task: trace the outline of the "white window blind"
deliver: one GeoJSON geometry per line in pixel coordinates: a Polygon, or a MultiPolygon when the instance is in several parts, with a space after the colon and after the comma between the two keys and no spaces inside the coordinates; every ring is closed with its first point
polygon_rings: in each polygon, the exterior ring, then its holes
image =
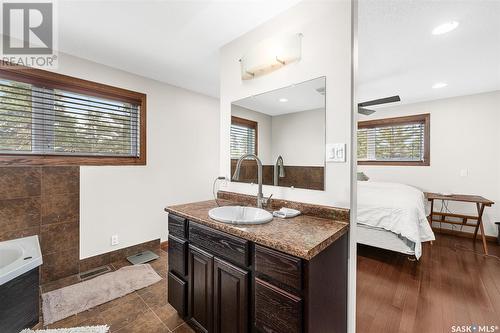
{"type": "Polygon", "coordinates": [[[415,123],[399,124],[385,126],[362,128],[358,128],[358,161],[386,161],[409,162],[423,162],[425,158],[425,121],[415,123]]]}
{"type": "Polygon", "coordinates": [[[138,157],[140,150],[140,114],[138,105],[56,89],[48,89],[25,83],[10,80],[0,79],[0,154],[68,155],[83,156],[117,156],[138,157]]]}
{"type": "Polygon", "coordinates": [[[242,155],[250,153],[256,154],[256,127],[247,126],[242,124],[233,124],[231,125],[230,144],[231,159],[239,159],[242,155]]]}

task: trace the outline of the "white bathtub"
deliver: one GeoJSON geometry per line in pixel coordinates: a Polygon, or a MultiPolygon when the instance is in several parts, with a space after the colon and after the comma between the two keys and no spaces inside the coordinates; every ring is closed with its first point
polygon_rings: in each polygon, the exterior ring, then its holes
{"type": "Polygon", "coordinates": [[[31,236],[23,238],[0,242],[0,285],[1,285],[43,264],[38,236],[31,236]]]}

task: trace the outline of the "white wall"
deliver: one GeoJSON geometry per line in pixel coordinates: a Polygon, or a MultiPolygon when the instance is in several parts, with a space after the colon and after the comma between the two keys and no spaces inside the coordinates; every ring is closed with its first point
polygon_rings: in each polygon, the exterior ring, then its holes
{"type": "Polygon", "coordinates": [[[264,165],[274,165],[272,154],[272,117],[263,113],[245,108],[237,105],[231,105],[231,114],[234,116],[254,121],[258,123],[258,134],[257,143],[258,155],[264,165]]]}
{"type": "MultiPolygon", "coordinates": [[[[380,109],[370,117],[360,116],[359,121],[426,113],[431,113],[430,127],[431,131],[431,149],[430,166],[358,166],[358,171],[363,171],[369,176],[371,181],[384,181],[404,183],[415,186],[425,191],[470,194],[480,195],[498,203],[489,208],[485,209],[484,220],[486,234],[497,235],[495,221],[500,221],[500,152],[499,148],[500,140],[500,91],[488,93],[425,102],[380,109]],[[461,176],[461,170],[468,170],[468,176],[461,176]]],[[[451,204],[448,206],[465,213],[475,213],[476,209],[474,204],[451,204]]]]}
{"type": "Polygon", "coordinates": [[[324,166],[325,162],[324,143],[325,145],[325,109],[319,109],[297,112],[275,116],[271,116],[264,113],[252,110],[235,105],[231,105],[231,115],[254,121],[258,123],[258,155],[264,165],[274,165],[278,156],[281,155],[284,159],[285,165],[302,166],[324,166]]]}
{"type": "Polygon", "coordinates": [[[80,257],[84,258],[158,238],[167,239],[167,215],[163,209],[168,205],[210,199],[213,179],[218,175],[219,135],[219,103],[216,99],[75,57],[59,53],[59,68],[57,72],[73,76],[140,92],[147,93],[147,166],[109,166],[81,167],[80,188],[80,257]],[[120,245],[111,247],[109,238],[115,234],[119,235],[120,245]]]}
{"type": "MultiPolygon", "coordinates": [[[[351,73],[351,5],[349,1],[304,1],[250,32],[223,47],[220,52],[221,62],[220,78],[221,86],[221,113],[220,174],[230,177],[229,140],[231,102],[240,99],[326,75],[326,142],[346,142],[350,155],[351,73]],[[287,66],[270,74],[247,81],[242,81],[239,60],[249,50],[263,40],[279,34],[303,33],[301,61],[287,66]]],[[[326,191],[320,191],[264,186],[264,195],[274,193],[274,197],[307,202],[349,207],[350,179],[350,162],[345,163],[326,165],[326,191]]],[[[255,195],[257,191],[256,185],[240,183],[229,183],[226,189],[255,195]]]]}
{"type": "Polygon", "coordinates": [[[325,140],[325,109],[310,110],[286,114],[272,117],[272,157],[274,162],[279,155],[282,155],[285,165],[300,166],[325,166],[325,154],[324,150],[325,140]]]}

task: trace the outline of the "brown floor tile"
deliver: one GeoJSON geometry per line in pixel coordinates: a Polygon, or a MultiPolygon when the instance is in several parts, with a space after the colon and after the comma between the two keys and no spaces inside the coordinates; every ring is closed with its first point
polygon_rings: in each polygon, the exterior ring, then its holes
{"type": "MultiPolygon", "coordinates": [[[[158,272],[159,271],[166,270],[167,268],[167,262],[168,260],[166,255],[160,254],[160,258],[150,262],[149,263],[152,267],[154,269],[158,272]]],[[[160,253],[164,253],[164,251],[160,251],[160,253]]]]}
{"type": "Polygon", "coordinates": [[[149,310],[139,316],[132,322],[126,326],[118,330],[117,332],[122,333],[170,333],[169,329],[165,326],[151,310],[149,310]]]}
{"type": "Polygon", "coordinates": [[[184,324],[180,326],[173,331],[175,333],[195,333],[195,332],[188,324],[184,324]]]}
{"type": "Polygon", "coordinates": [[[167,280],[162,280],[150,286],[137,291],[137,292],[148,306],[152,308],[155,307],[159,307],[167,304],[167,280]]]}
{"type": "Polygon", "coordinates": [[[100,313],[98,317],[103,319],[104,322],[110,326],[112,332],[120,329],[135,321],[139,317],[149,310],[147,306],[140,297],[126,302],[123,302],[120,304],[110,308],[110,309],[100,313]]]}
{"type": "Polygon", "coordinates": [[[170,304],[167,304],[160,307],[153,307],[152,309],[162,322],[171,330],[173,330],[184,323],[184,320],[179,316],[177,312],[170,304]]]}
{"type": "Polygon", "coordinates": [[[67,328],[74,327],[78,325],[76,315],[74,315],[67,318],[61,320],[49,325],[44,326],[44,327],[52,329],[63,328],[67,328]]]}

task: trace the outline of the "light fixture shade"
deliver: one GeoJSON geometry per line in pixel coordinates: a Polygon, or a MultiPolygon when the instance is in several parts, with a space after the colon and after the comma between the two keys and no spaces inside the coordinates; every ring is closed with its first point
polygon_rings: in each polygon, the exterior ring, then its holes
{"type": "Polygon", "coordinates": [[[242,80],[249,80],[262,75],[267,74],[293,62],[299,61],[301,58],[301,47],[302,33],[290,35],[278,36],[264,40],[255,46],[240,59],[241,73],[242,80]]]}

